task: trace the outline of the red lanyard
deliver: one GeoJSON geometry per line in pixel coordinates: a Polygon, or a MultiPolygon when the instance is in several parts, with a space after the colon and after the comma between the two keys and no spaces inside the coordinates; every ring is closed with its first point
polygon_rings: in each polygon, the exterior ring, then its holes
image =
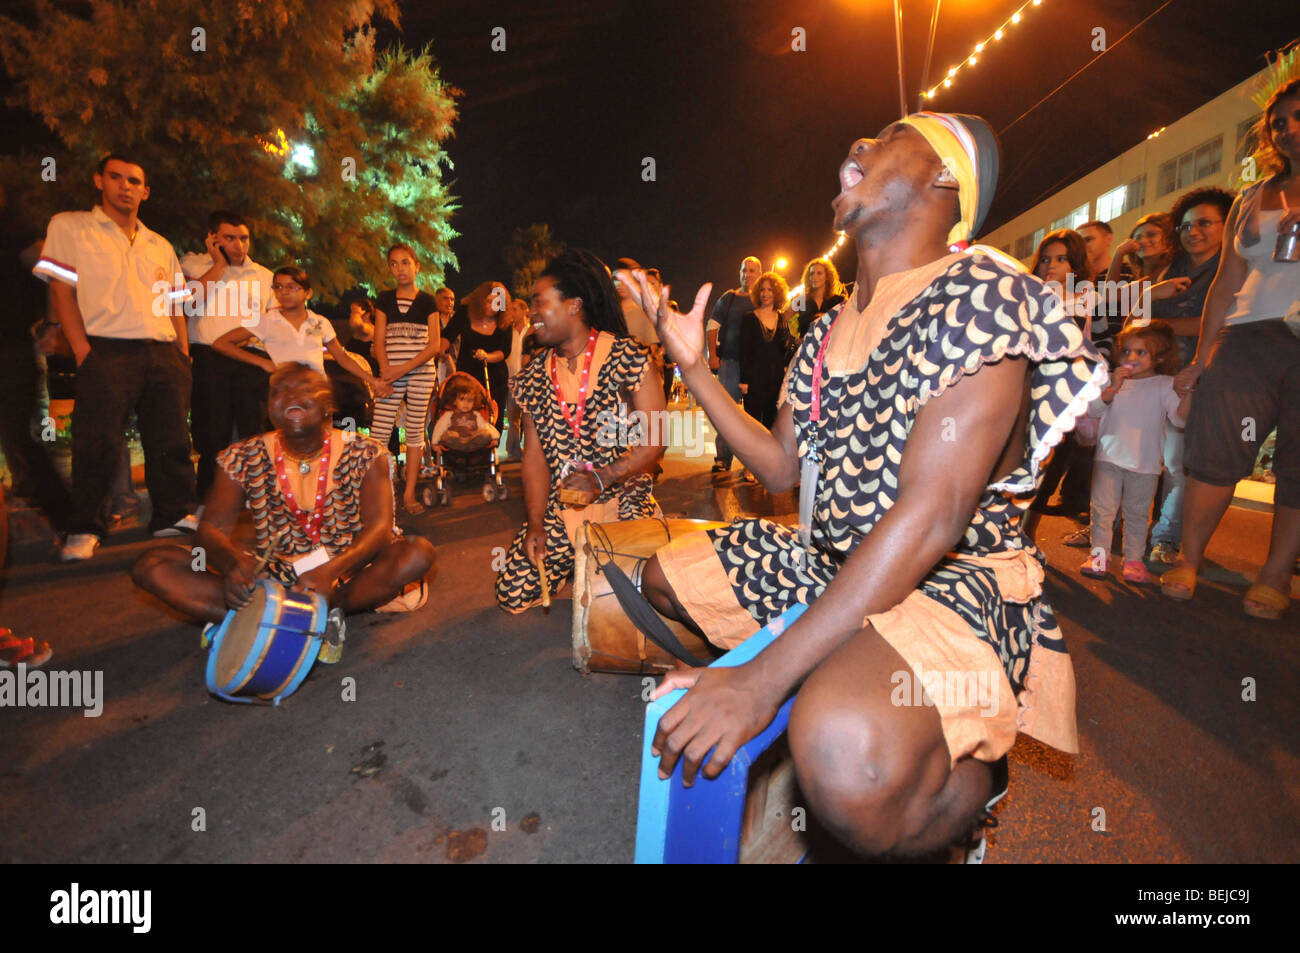
{"type": "Polygon", "coordinates": [[[835,325],[847,305],[847,302],[834,317],[821,343],[815,360],[812,378],[812,396],[810,412],[810,419],[815,424],[820,421],[821,401],[821,376],[825,354],[835,325]]]}
{"type": "Polygon", "coordinates": [[[305,534],[309,536],[314,546],[319,546],[324,513],[323,501],[327,484],[330,462],[331,438],[327,435],[321,460],[314,508],[310,516],[297,505],[289,482],[284,464],[283,447],[277,435],[276,441],[277,453],[275,462],[279,486],[286,504],[305,534]]]}
{"type": "Polygon", "coordinates": [[[593,328],[589,336],[579,388],[578,399],[574,405],[576,409],[571,415],[568,404],[563,398],[558,377],[558,352],[553,352],[550,371],[556,397],[563,415],[574,435],[576,441],[581,442],[580,430],[585,408],[590,369],[599,332],[593,328]]]}

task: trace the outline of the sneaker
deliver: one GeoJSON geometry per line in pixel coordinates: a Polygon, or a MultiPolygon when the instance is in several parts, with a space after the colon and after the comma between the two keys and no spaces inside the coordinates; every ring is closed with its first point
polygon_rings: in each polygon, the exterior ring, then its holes
{"type": "Polygon", "coordinates": [[[152,531],[152,537],[157,538],[173,537],[196,532],[199,522],[199,514],[195,513],[183,517],[170,526],[165,527],[152,531]]]}
{"type": "Polygon", "coordinates": [[[88,560],[93,556],[100,543],[100,537],[94,534],[70,534],[60,550],[60,560],[64,563],[88,560]]]}
{"type": "Polygon", "coordinates": [[[1085,526],[1066,535],[1061,539],[1064,545],[1077,548],[1085,548],[1091,545],[1090,527],[1085,526]]]}
{"type": "Polygon", "coordinates": [[[1122,572],[1123,578],[1127,581],[1134,584],[1148,584],[1152,582],[1152,577],[1144,564],[1139,560],[1126,560],[1123,565],[1122,572]]]}
{"type": "Polygon", "coordinates": [[[1084,562],[1080,567],[1080,571],[1083,575],[1094,578],[1106,578],[1109,572],[1108,565],[1108,556],[1104,553],[1099,553],[1084,562]]]}
{"type": "Polygon", "coordinates": [[[1176,563],[1179,556],[1179,548],[1171,544],[1159,542],[1153,545],[1150,556],[1151,561],[1167,565],[1172,565],[1176,563]]]}
{"type": "Polygon", "coordinates": [[[210,622],[204,625],[201,634],[200,646],[202,650],[207,650],[211,645],[218,624],[210,622]]]}
{"type": "Polygon", "coordinates": [[[427,601],[428,589],[424,578],[408,585],[404,590],[391,600],[383,605],[376,608],[375,612],[388,613],[396,613],[413,612],[423,607],[427,601]]]}
{"type": "Polygon", "coordinates": [[[987,850],[987,843],[982,831],[989,828],[996,828],[998,824],[997,818],[992,814],[994,808],[1007,794],[1009,787],[1008,757],[1004,756],[992,765],[993,773],[992,792],[965,847],[964,864],[982,864],[987,850]]]}

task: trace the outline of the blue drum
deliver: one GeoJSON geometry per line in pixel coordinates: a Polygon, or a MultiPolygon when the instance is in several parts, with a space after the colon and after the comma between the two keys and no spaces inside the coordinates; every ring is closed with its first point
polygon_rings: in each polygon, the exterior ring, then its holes
{"type": "Polygon", "coordinates": [[[230,610],[213,634],[206,671],[206,685],[211,693],[227,701],[241,703],[266,702],[276,705],[300,686],[316,660],[327,624],[328,608],[324,597],[318,593],[290,590],[274,579],[261,579],[256,582],[251,603],[242,609],[230,610]]]}

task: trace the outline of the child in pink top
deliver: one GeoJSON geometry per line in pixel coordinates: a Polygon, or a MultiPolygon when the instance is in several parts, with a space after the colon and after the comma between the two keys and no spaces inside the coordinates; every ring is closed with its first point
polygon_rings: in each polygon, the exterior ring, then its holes
{"type": "Polygon", "coordinates": [[[1079,569],[1085,576],[1106,577],[1116,512],[1123,512],[1123,577],[1131,583],[1149,583],[1152,579],[1142,560],[1145,553],[1150,512],[1162,467],[1166,420],[1179,429],[1184,426],[1191,396],[1180,399],[1173,389],[1173,376],[1179,369],[1179,352],[1172,326],[1157,319],[1144,326],[1130,325],[1118,337],[1117,350],[1121,363],[1113,373],[1111,383],[1089,407],[1088,416],[1100,418],[1091,494],[1091,556],[1079,569]]]}

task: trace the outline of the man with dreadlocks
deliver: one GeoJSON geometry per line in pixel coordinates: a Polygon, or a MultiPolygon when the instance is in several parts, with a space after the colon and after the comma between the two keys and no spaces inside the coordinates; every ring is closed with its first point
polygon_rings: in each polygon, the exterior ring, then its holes
{"type": "Polygon", "coordinates": [[[647,563],[642,589],[655,607],[729,649],[797,603],[810,607],[748,665],[670,673],[658,691],[689,690],[661,719],[652,744],[665,778],[682,758],[684,782],[718,775],[740,746],[769,724],[783,700],[798,690],[788,735],[800,786],[818,819],[854,849],[869,855],[920,856],[972,841],[979,819],[1006,790],[1005,756],[1019,729],[1065,751],[1076,751],[1073,674],[1060,632],[1041,594],[1043,558],[1021,534],[1020,517],[1033,496],[1045,459],[1106,380],[1105,364],[1046,287],[996,250],[968,245],[993,201],[999,151],[992,129],[976,117],[919,112],[854,145],[840,168],[834,227],[851,235],[858,249],[857,284],[851,300],[812,323],[787,374],[782,405],[770,433],[734,404],[700,361],[707,285],[684,316],[639,290],[686,382],[722,436],[769,490],[784,491],[800,482],[800,529],[751,518],[672,542],[647,563]]]}
{"type": "Polygon", "coordinates": [[[599,523],[661,516],[652,494],[652,474],[664,447],[649,445],[637,420],[658,420],[665,406],[657,365],[644,347],[629,336],[608,267],[589,251],[570,250],[552,259],[532,287],[529,315],[540,351],[512,381],[512,392],[523,413],[523,484],[527,519],[511,546],[496,584],[497,603],[508,612],[520,613],[542,601],[538,565],[544,559],[548,588],[553,595],[573,573],[574,562],[573,536],[585,520],[599,523]],[[561,489],[569,503],[561,503],[561,489]]]}

